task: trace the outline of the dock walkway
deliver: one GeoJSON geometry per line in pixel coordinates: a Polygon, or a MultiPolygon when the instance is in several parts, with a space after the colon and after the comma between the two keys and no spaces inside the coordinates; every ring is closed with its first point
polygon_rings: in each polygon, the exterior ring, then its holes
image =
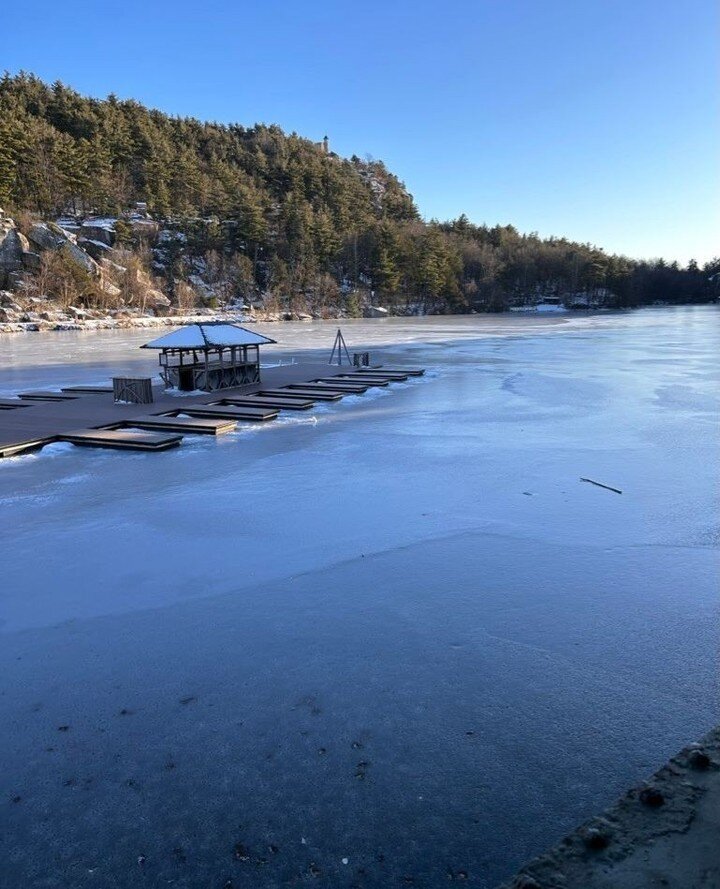
{"type": "Polygon", "coordinates": [[[218,434],[233,429],[238,420],[265,421],[274,419],[280,410],[309,408],[315,400],[334,400],[351,393],[347,390],[334,392],[327,383],[341,376],[344,384],[361,383],[363,389],[370,385],[386,385],[404,371],[393,368],[382,383],[383,369],[373,369],[373,378],[358,380],[361,374],[352,368],[307,363],[264,368],[262,382],[210,392],[184,395],[172,394],[159,385],[153,389],[154,402],[146,405],[114,403],[111,388],[88,386],[65,387],[61,392],[22,392],[20,398],[0,398],[0,458],[19,454],[54,442],[67,441],[80,445],[148,450],[162,450],[180,443],[183,432],[218,434]]]}

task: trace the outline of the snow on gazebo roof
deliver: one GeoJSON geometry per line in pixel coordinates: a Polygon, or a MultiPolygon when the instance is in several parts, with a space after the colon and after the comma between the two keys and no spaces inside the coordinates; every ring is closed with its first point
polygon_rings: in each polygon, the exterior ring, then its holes
{"type": "Polygon", "coordinates": [[[223,322],[206,322],[188,325],[141,346],[141,348],[164,349],[196,349],[200,350],[275,343],[276,341],[239,326],[223,322]]]}

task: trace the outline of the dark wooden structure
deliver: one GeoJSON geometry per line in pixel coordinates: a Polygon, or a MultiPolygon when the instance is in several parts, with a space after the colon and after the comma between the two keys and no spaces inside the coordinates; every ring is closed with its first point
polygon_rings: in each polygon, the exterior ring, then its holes
{"type": "Polygon", "coordinates": [[[182,435],[139,431],[132,430],[88,429],[65,433],[60,440],[80,446],[108,448],[122,450],[161,451],[178,446],[182,440],[182,435]]]}
{"type": "Polygon", "coordinates": [[[259,346],[276,342],[240,326],[223,322],[207,322],[192,324],[145,344],[142,348],[159,350],[160,373],[166,387],[188,392],[195,391],[212,391],[254,384],[260,382],[260,369],[259,346]]]}
{"type": "MultiPolygon", "coordinates": [[[[116,403],[149,404],[153,403],[152,378],[137,378],[113,377],[113,396],[116,403]]],[[[97,391],[85,394],[98,394],[97,391]]]]}
{"type": "Polygon", "coordinates": [[[419,370],[373,368],[372,375],[353,368],[342,367],[332,368],[322,364],[294,364],[266,368],[265,386],[256,383],[221,393],[200,393],[181,396],[155,386],[153,404],[140,405],[114,401],[112,388],[106,386],[68,387],[68,392],[48,391],[22,393],[23,397],[0,399],[0,458],[13,456],[56,442],[70,442],[80,446],[155,451],[175,447],[185,433],[216,434],[231,431],[237,422],[265,422],[274,420],[281,410],[304,409],[315,401],[334,401],[347,394],[358,394],[372,386],[385,386],[396,381],[395,377],[423,373],[419,370]]]}

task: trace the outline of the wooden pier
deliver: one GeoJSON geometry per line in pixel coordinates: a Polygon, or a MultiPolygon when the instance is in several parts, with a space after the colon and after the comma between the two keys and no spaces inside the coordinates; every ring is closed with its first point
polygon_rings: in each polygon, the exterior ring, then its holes
{"type": "Polygon", "coordinates": [[[281,397],[266,397],[262,395],[250,395],[243,397],[225,397],[217,404],[247,407],[256,407],[258,406],[288,410],[309,410],[314,406],[314,402],[303,398],[281,397]]]}
{"type": "Polygon", "coordinates": [[[193,417],[202,417],[232,419],[238,421],[266,422],[275,419],[279,413],[279,408],[247,407],[213,403],[192,405],[165,415],[166,416],[176,416],[181,413],[193,417]]]}
{"type": "Polygon", "coordinates": [[[398,373],[405,376],[409,376],[418,377],[424,375],[426,369],[422,368],[410,368],[410,369],[386,367],[380,365],[378,366],[367,366],[358,368],[359,373],[390,375],[398,373]]]}
{"type": "Polygon", "coordinates": [[[237,426],[237,421],[231,420],[195,417],[167,416],[155,416],[133,421],[118,428],[132,428],[153,431],[159,430],[178,431],[185,433],[218,435],[233,431],[237,426]]]}
{"type": "Polygon", "coordinates": [[[259,394],[262,396],[280,396],[291,397],[299,399],[306,398],[311,398],[322,401],[336,401],[342,399],[342,392],[323,389],[306,384],[301,387],[295,386],[290,389],[280,389],[262,390],[259,394]]]}
{"type": "Polygon", "coordinates": [[[97,430],[89,429],[64,434],[60,440],[81,446],[96,447],[116,449],[153,451],[166,450],[179,445],[182,440],[182,435],[174,434],[161,434],[149,432],[138,432],[131,430],[97,430]]]}
{"type": "Polygon", "coordinates": [[[74,400],[81,396],[77,394],[70,394],[61,392],[45,391],[33,391],[35,392],[20,393],[19,398],[24,400],[57,402],[62,401],[69,401],[74,400]]]}
{"type": "Polygon", "coordinates": [[[69,442],[79,446],[151,451],[167,450],[180,444],[183,434],[220,434],[232,431],[239,421],[258,422],[272,421],[283,410],[308,410],[317,402],[334,402],[349,394],[362,394],[370,387],[383,386],[422,374],[420,369],[351,368],[324,364],[295,364],[263,369],[263,381],[199,394],[172,394],[160,386],[153,389],[154,401],[150,404],[128,404],[114,402],[112,386],[68,386],[59,391],[33,391],[21,393],[18,398],[0,398],[0,458],[17,455],[56,442],[69,442]]]}
{"type": "MultiPolygon", "coordinates": [[[[314,391],[323,391],[332,389],[343,394],[364,394],[367,390],[369,386],[362,384],[358,384],[342,381],[329,383],[320,381],[315,381],[312,385],[314,391]]],[[[295,389],[295,386],[290,386],[289,389],[295,389]]],[[[301,385],[296,388],[304,388],[301,385]]]]}
{"type": "Polygon", "coordinates": [[[71,386],[67,387],[62,387],[60,392],[72,394],[79,394],[83,395],[88,394],[112,394],[114,390],[112,386],[71,386]]]}
{"type": "MultiPolygon", "coordinates": [[[[364,374],[363,377],[362,384],[369,388],[380,387],[384,387],[388,386],[390,381],[386,379],[372,378],[366,378],[364,374]]],[[[345,371],[339,377],[337,382],[344,383],[350,383],[360,373],[350,374],[345,371]]],[[[324,377],[317,382],[333,385],[334,381],[328,377],[324,377]]]]}

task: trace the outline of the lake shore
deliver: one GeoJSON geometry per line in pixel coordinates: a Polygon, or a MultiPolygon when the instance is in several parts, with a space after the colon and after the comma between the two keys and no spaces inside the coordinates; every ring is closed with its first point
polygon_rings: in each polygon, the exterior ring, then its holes
{"type": "Polygon", "coordinates": [[[32,313],[33,317],[29,320],[23,321],[0,322],[0,334],[19,333],[86,331],[151,329],[195,323],[199,321],[222,321],[248,323],[271,323],[287,321],[307,321],[318,320],[309,315],[296,316],[285,319],[279,313],[259,314],[245,314],[239,311],[200,310],[196,312],[161,316],[157,315],[106,315],[99,317],[82,317],[83,313],[75,316],[57,311],[44,311],[40,313],[32,313]]]}

